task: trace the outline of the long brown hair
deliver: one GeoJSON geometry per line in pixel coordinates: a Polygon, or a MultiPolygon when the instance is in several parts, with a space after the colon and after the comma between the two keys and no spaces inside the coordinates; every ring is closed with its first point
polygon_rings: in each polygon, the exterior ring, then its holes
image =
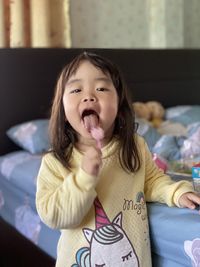
{"type": "Polygon", "coordinates": [[[115,121],[115,125],[113,135],[118,138],[120,145],[119,161],[123,169],[133,172],[139,169],[141,165],[138,148],[136,142],[136,136],[135,134],[137,126],[135,122],[135,118],[134,113],[127,88],[117,66],[109,60],[99,55],[89,52],[84,52],[77,56],[68,64],[64,68],[61,73],[57,83],[52,108],[49,129],[52,151],[65,167],[69,169],[71,168],[70,162],[73,146],[77,140],[76,133],[69,123],[66,122],[63,101],[63,96],[66,83],[71,76],[76,72],[80,64],[83,60],[87,60],[96,67],[100,69],[104,73],[110,75],[114,86],[117,92],[119,100],[118,109],[118,113],[115,121]]]}

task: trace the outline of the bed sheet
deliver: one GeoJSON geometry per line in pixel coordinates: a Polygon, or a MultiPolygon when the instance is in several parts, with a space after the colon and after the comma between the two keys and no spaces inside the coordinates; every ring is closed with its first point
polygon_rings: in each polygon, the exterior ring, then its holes
{"type": "Polygon", "coordinates": [[[20,180],[20,184],[17,186],[17,178],[15,181],[13,178],[9,180],[8,178],[0,174],[0,216],[7,222],[15,228],[22,234],[37,246],[54,258],[56,258],[56,250],[57,244],[60,234],[59,230],[53,230],[49,228],[42,222],[37,214],[35,203],[35,195],[36,194],[32,193],[33,188],[32,188],[26,192],[26,187],[21,187],[22,183],[22,180],[20,180]]]}
{"type": "Polygon", "coordinates": [[[150,228],[150,233],[152,245],[153,262],[153,266],[160,267],[179,267],[183,266],[192,267],[190,266],[196,267],[200,266],[200,216],[198,208],[195,210],[190,210],[185,208],[169,207],[163,204],[157,203],[148,203],[148,208],[150,228]]]}
{"type": "Polygon", "coordinates": [[[14,186],[18,188],[28,195],[32,197],[36,196],[35,195],[36,187],[36,179],[38,171],[40,166],[42,155],[36,154],[32,154],[26,151],[22,150],[18,151],[12,152],[0,157],[0,172],[4,177],[7,181],[8,181],[14,186]]]}

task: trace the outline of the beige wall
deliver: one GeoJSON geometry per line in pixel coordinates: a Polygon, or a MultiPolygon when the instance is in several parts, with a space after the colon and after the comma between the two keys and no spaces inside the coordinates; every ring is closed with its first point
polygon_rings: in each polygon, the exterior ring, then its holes
{"type": "Polygon", "coordinates": [[[70,12],[72,43],[72,47],[87,47],[134,48],[132,47],[141,48],[162,48],[196,47],[200,47],[200,0],[113,0],[70,0],[70,12]]]}

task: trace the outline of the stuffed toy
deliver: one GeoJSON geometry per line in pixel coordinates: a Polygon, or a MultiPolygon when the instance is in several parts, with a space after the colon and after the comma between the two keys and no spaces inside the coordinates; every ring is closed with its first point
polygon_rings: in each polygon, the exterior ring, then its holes
{"type": "Polygon", "coordinates": [[[134,104],[133,102],[133,107],[137,118],[141,119],[145,119],[145,120],[149,121],[150,117],[150,114],[149,109],[146,105],[145,103],[141,102],[135,102],[134,104]]]}
{"type": "Polygon", "coordinates": [[[157,128],[157,127],[161,126],[160,125],[163,121],[163,120],[165,113],[164,107],[158,102],[156,101],[148,101],[146,104],[147,108],[148,107],[150,114],[150,120],[153,126],[157,128]]]}
{"type": "Polygon", "coordinates": [[[158,102],[156,101],[149,101],[145,103],[143,102],[137,102],[133,103],[133,108],[135,112],[137,118],[144,119],[151,123],[151,125],[157,128],[157,126],[158,128],[163,121],[163,120],[165,113],[164,107],[158,102]]]}

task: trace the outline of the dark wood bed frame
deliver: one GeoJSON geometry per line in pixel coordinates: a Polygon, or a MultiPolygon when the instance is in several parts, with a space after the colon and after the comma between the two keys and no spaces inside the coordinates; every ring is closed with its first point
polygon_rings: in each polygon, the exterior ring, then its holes
{"type": "Polygon", "coordinates": [[[157,100],[161,102],[165,107],[177,105],[200,104],[200,50],[183,50],[185,49],[163,50],[123,49],[50,49],[0,49],[0,155],[18,149],[6,136],[5,131],[11,126],[21,122],[33,119],[47,117],[49,113],[56,80],[63,66],[73,58],[77,54],[85,50],[91,50],[109,58],[115,62],[120,68],[128,85],[131,94],[132,100],[139,101],[157,100]]]}

